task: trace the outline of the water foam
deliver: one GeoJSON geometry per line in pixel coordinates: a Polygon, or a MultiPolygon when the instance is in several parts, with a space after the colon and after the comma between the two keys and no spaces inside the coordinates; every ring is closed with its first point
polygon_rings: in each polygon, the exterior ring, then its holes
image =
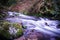
{"type": "Polygon", "coordinates": [[[54,20],[50,20],[46,18],[41,18],[41,17],[38,19],[36,19],[36,18],[32,16],[28,16],[20,13],[12,12],[8,12],[9,16],[15,16],[13,17],[7,17],[7,19],[5,20],[7,20],[14,23],[17,22],[18,23],[22,23],[22,25],[27,27],[26,30],[30,30],[34,29],[40,32],[41,32],[54,36],[59,36],[60,38],[60,29],[57,28],[57,24],[58,25],[60,21],[54,20]],[[15,15],[19,14],[18,15],[18,16],[15,15]]]}

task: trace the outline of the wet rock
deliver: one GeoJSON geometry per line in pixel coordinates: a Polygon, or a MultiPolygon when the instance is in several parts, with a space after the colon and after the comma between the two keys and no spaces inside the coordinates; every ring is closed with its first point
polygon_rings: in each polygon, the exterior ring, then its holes
{"type": "Polygon", "coordinates": [[[22,36],[16,39],[13,40],[26,40],[24,36],[22,36]]]}
{"type": "Polygon", "coordinates": [[[56,28],[60,29],[60,24],[56,26],[58,27],[56,28]]]}
{"type": "Polygon", "coordinates": [[[28,32],[27,35],[23,35],[23,36],[17,39],[13,39],[16,40],[50,40],[50,36],[46,35],[42,34],[44,33],[38,32],[35,30],[31,30],[33,31],[28,32]]]}

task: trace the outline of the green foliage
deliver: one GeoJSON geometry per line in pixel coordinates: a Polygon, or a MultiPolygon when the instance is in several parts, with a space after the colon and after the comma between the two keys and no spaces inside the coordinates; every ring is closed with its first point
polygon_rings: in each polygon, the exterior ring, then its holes
{"type": "MultiPolygon", "coordinates": [[[[36,13],[36,12],[35,13],[30,13],[30,14],[24,11],[25,14],[32,15],[32,16],[37,16],[37,17],[44,16],[44,17],[46,16],[46,17],[50,17],[51,16],[52,17],[56,18],[58,15],[60,15],[60,0],[44,0],[44,6],[41,7],[39,12],[36,13]],[[50,15],[50,16],[47,15],[50,15]],[[52,15],[52,16],[51,15],[52,15]]],[[[0,0],[0,5],[3,5],[3,6],[10,6],[16,4],[16,3],[18,0],[0,0]]],[[[5,16],[4,16],[5,14],[0,14],[0,18],[4,18],[5,16]]],[[[20,1],[20,0],[19,0],[20,1]]]]}
{"type": "Polygon", "coordinates": [[[7,13],[5,13],[1,12],[0,15],[0,20],[3,19],[5,19],[7,17],[7,13]]]}
{"type": "Polygon", "coordinates": [[[14,27],[19,30],[17,31],[16,36],[21,36],[23,34],[22,25],[17,23],[14,23],[13,26],[14,27]]]}
{"type": "Polygon", "coordinates": [[[56,19],[56,18],[60,19],[59,17],[60,17],[60,3],[59,4],[60,1],[58,0],[44,0],[44,6],[41,7],[39,12],[35,13],[37,12],[28,14],[29,15],[40,17],[40,16],[43,17],[47,17],[56,19]],[[58,15],[59,15],[59,16],[58,16],[58,15]]]}
{"type": "Polygon", "coordinates": [[[59,4],[59,0],[56,1],[56,0],[45,0],[45,4],[44,7],[45,7],[45,12],[44,13],[48,15],[44,15],[48,17],[51,17],[52,19],[57,19],[60,20],[60,18],[59,18],[60,16],[57,15],[60,15],[59,9],[60,10],[59,7],[60,5],[58,5],[59,4]],[[58,3],[58,4],[57,4],[58,3]]]}
{"type": "MultiPolygon", "coordinates": [[[[1,35],[7,39],[10,39],[12,36],[12,38],[19,37],[23,34],[23,32],[21,24],[16,23],[12,23],[5,21],[1,21],[0,24],[0,35],[1,35]],[[9,26],[10,28],[12,24],[12,28],[13,26],[16,30],[17,28],[17,33],[15,34],[10,34],[9,30],[9,26]]],[[[13,30],[12,29],[12,31],[13,31],[13,30]]]]}
{"type": "Polygon", "coordinates": [[[10,33],[8,32],[10,23],[5,21],[1,21],[0,24],[0,35],[1,35],[7,39],[11,38],[10,37],[10,33]]]}
{"type": "Polygon", "coordinates": [[[5,30],[0,30],[0,35],[1,35],[7,39],[10,39],[11,36],[9,32],[5,30]]]}
{"type": "Polygon", "coordinates": [[[17,0],[8,0],[7,5],[8,6],[12,6],[10,5],[16,4],[17,0]]]}
{"type": "Polygon", "coordinates": [[[0,0],[0,5],[5,6],[11,6],[11,5],[16,3],[17,0],[0,0]]]}
{"type": "Polygon", "coordinates": [[[8,30],[10,25],[10,23],[6,21],[1,21],[0,19],[0,28],[1,26],[4,30],[8,30]]]}

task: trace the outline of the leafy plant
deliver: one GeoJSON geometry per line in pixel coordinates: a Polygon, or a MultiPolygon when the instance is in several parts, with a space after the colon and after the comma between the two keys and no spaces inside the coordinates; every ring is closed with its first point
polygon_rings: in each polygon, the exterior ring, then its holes
{"type": "MultiPolygon", "coordinates": [[[[17,23],[12,23],[5,21],[1,21],[0,24],[0,35],[1,35],[7,39],[19,37],[23,34],[22,25],[17,23]],[[14,29],[18,32],[16,34],[12,33],[14,34],[10,34],[9,29],[10,27],[16,28],[14,29]],[[11,25],[12,25],[13,26],[11,26],[11,25]]],[[[12,28],[11,30],[13,31],[12,28]]]]}
{"type": "Polygon", "coordinates": [[[0,24],[0,35],[6,38],[6,39],[10,39],[11,35],[10,37],[10,34],[8,30],[9,30],[10,23],[5,21],[1,21],[0,24]]]}
{"type": "Polygon", "coordinates": [[[21,36],[23,34],[22,25],[17,23],[14,23],[13,26],[14,27],[19,30],[17,31],[16,36],[21,36]]]}

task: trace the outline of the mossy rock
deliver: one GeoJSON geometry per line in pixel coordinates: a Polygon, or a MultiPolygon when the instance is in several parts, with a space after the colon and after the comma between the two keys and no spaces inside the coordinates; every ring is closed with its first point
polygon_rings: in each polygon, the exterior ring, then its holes
{"type": "MultiPolygon", "coordinates": [[[[0,35],[1,35],[7,39],[20,37],[23,33],[22,26],[21,24],[16,23],[12,23],[5,21],[3,22],[1,22],[0,25],[0,35]],[[15,34],[10,34],[9,29],[11,26],[12,24],[12,27],[16,29],[17,33],[15,34]]],[[[12,31],[13,31],[13,30],[12,29],[12,31]]]]}
{"type": "Polygon", "coordinates": [[[14,26],[17,30],[17,32],[15,36],[18,37],[22,35],[23,33],[22,25],[17,23],[13,23],[13,28],[14,26]]]}

